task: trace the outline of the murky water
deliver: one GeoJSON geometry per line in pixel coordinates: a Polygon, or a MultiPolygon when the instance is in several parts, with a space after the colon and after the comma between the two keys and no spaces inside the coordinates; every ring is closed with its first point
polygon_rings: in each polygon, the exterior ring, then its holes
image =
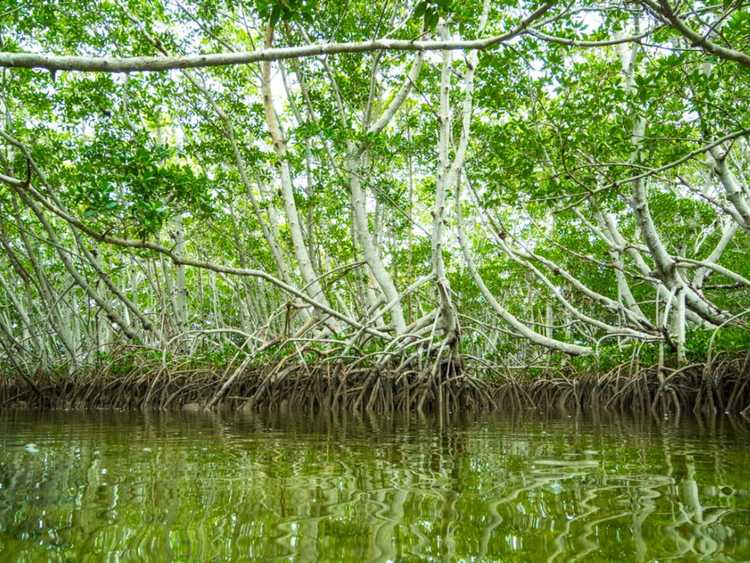
{"type": "Polygon", "coordinates": [[[710,423],[574,419],[512,419],[490,416],[447,422],[385,417],[316,418],[102,413],[35,413],[0,412],[0,561],[196,561],[265,560],[338,561],[390,560],[607,561],[711,561],[750,560],[750,432],[738,421],[719,419],[710,423]]]}

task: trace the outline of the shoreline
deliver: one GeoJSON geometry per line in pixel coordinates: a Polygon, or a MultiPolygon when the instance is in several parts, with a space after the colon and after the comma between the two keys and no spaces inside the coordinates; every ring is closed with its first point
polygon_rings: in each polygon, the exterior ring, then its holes
{"type": "Polygon", "coordinates": [[[554,369],[547,373],[488,374],[475,366],[460,369],[450,366],[419,372],[412,370],[388,370],[361,367],[354,369],[340,364],[300,365],[248,370],[227,375],[226,370],[214,368],[142,367],[123,374],[110,370],[93,368],[70,375],[37,374],[33,377],[9,377],[0,381],[0,409],[72,410],[87,409],[215,411],[279,411],[292,410],[310,412],[414,412],[423,414],[441,412],[608,411],[661,415],[702,414],[738,414],[750,418],[750,367],[747,354],[673,368],[620,366],[604,373],[573,374],[554,369]]]}

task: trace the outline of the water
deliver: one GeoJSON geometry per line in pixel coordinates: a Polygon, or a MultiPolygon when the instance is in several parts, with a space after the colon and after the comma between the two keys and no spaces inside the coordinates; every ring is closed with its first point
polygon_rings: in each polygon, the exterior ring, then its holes
{"type": "Polygon", "coordinates": [[[724,418],[708,423],[605,420],[483,417],[447,422],[385,417],[320,418],[128,413],[36,413],[0,412],[0,561],[220,561],[241,560],[360,561],[368,560],[625,561],[750,561],[750,433],[740,422],[724,418]]]}

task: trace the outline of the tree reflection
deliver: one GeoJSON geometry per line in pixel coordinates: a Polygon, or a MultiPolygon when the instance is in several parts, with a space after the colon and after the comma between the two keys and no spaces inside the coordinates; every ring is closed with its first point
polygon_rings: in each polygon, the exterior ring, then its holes
{"type": "Polygon", "coordinates": [[[486,417],[445,420],[331,416],[310,419],[278,414],[224,419],[216,415],[47,414],[42,418],[5,413],[0,458],[0,554],[4,560],[108,558],[118,559],[235,560],[282,558],[317,560],[501,559],[507,561],[748,559],[750,555],[750,456],[747,429],[742,421],[675,422],[607,417],[594,420],[543,418],[506,419],[486,417]]]}

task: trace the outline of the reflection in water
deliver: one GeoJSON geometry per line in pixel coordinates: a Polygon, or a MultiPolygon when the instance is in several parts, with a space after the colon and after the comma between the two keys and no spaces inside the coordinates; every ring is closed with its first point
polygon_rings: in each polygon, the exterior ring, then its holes
{"type": "Polygon", "coordinates": [[[489,416],[449,421],[382,418],[296,418],[286,415],[223,418],[207,415],[95,413],[8,413],[0,413],[0,560],[34,561],[43,560],[159,560],[204,561],[279,559],[334,561],[456,559],[517,561],[750,560],[750,432],[731,419],[657,424],[650,421],[551,419],[506,419],[489,416]]]}

